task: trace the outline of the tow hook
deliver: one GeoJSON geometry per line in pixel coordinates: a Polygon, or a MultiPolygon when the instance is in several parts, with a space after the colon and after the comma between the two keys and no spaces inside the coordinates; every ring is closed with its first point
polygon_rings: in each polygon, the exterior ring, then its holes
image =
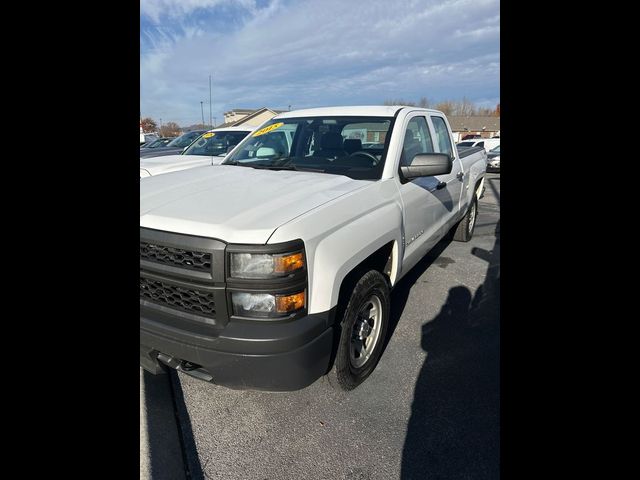
{"type": "Polygon", "coordinates": [[[176,370],[199,379],[209,382],[213,381],[213,376],[211,375],[199,365],[194,363],[176,358],[160,352],[157,357],[158,360],[168,366],[176,370]]]}

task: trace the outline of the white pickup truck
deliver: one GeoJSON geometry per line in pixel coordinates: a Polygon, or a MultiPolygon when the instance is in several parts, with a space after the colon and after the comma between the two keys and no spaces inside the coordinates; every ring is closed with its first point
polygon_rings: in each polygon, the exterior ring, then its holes
{"type": "Polygon", "coordinates": [[[197,138],[187,147],[180,154],[140,158],[140,180],[154,175],[173,172],[203,166],[215,165],[221,163],[227,153],[252,131],[252,127],[224,127],[207,131],[197,138]]]}
{"type": "Polygon", "coordinates": [[[140,365],[153,373],[162,373],[166,365],[198,378],[230,387],[275,391],[301,389],[325,374],[334,387],[350,391],[367,378],[380,358],[389,322],[391,288],[451,229],[456,240],[468,241],[473,234],[486,168],[486,152],[480,147],[457,153],[445,114],[435,110],[396,106],[322,108],[285,112],[271,119],[234,148],[220,165],[155,176],[140,183],[140,365]]]}

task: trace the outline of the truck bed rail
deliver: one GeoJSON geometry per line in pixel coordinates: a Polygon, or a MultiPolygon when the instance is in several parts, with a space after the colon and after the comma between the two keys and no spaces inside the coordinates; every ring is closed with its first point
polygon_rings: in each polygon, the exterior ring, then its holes
{"type": "Polygon", "coordinates": [[[457,148],[459,158],[463,158],[473,154],[474,153],[481,151],[485,150],[484,149],[483,147],[464,147],[460,148],[457,148]]]}

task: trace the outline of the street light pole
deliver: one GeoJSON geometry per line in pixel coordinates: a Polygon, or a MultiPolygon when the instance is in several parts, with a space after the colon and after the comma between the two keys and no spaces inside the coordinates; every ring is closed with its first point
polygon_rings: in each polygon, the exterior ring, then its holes
{"type": "Polygon", "coordinates": [[[203,103],[203,101],[200,101],[201,105],[202,120],[202,124],[204,128],[205,123],[204,122],[203,103]]]}
{"type": "Polygon", "coordinates": [[[211,85],[211,75],[209,75],[209,99],[209,107],[210,113],[209,117],[211,128],[213,128],[212,123],[212,104],[211,85]]]}

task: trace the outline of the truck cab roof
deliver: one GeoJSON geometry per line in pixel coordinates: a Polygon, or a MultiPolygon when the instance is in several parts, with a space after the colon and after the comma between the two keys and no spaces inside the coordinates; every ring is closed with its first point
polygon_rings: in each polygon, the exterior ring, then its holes
{"type": "Polygon", "coordinates": [[[442,113],[436,110],[417,107],[397,105],[391,106],[352,106],[330,107],[325,107],[306,109],[284,112],[274,117],[274,119],[295,118],[304,117],[327,116],[364,116],[387,117],[392,117],[396,115],[398,111],[405,108],[413,110],[418,110],[431,113],[442,113]]]}

